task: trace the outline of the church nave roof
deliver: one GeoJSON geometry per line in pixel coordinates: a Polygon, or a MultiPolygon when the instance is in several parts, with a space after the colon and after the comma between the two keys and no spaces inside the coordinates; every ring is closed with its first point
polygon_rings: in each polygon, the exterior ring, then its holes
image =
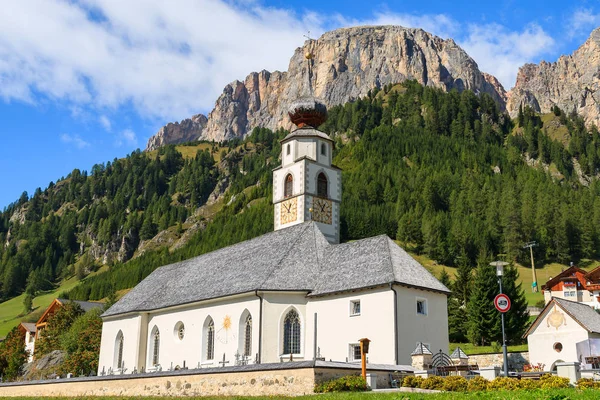
{"type": "Polygon", "coordinates": [[[385,235],[338,245],[330,245],[314,222],[307,222],[276,231],[184,261],[158,268],[110,308],[103,316],[109,316],[132,312],[147,311],[260,290],[289,291],[305,291],[311,295],[318,295],[382,285],[396,282],[402,284],[443,292],[450,292],[421,265],[385,235]]]}

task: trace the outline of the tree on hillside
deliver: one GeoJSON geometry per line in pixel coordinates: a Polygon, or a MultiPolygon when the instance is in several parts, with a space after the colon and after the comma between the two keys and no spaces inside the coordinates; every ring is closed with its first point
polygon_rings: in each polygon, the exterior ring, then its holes
{"type": "Polygon", "coordinates": [[[486,256],[482,254],[478,259],[478,266],[475,273],[467,310],[468,320],[468,338],[473,344],[488,345],[493,341],[501,337],[498,311],[494,307],[493,301],[499,290],[497,280],[495,268],[489,265],[489,261],[486,256]]]}
{"type": "Polygon", "coordinates": [[[36,357],[42,356],[52,351],[61,349],[61,336],[69,330],[75,320],[85,312],[83,310],[79,304],[72,302],[68,302],[47,319],[47,327],[40,332],[40,337],[36,342],[35,351],[36,357]]]}
{"type": "Polygon", "coordinates": [[[507,340],[511,343],[520,343],[523,341],[522,336],[528,326],[529,316],[527,309],[527,302],[523,288],[519,280],[519,272],[515,266],[509,266],[504,269],[504,273],[502,279],[503,293],[507,295],[511,301],[511,309],[505,315],[505,329],[507,340]]]}
{"type": "Polygon", "coordinates": [[[60,339],[60,347],[67,352],[63,365],[61,367],[61,373],[65,374],[70,373],[78,375],[83,372],[84,375],[97,371],[98,367],[102,325],[102,321],[100,317],[102,309],[93,309],[87,313],[76,318],[68,331],[63,334],[60,339]]]}
{"type": "Polygon", "coordinates": [[[0,376],[7,380],[13,380],[17,378],[21,371],[22,366],[27,360],[28,355],[25,349],[25,335],[20,331],[18,327],[14,327],[9,333],[3,342],[0,343],[0,376]]]}

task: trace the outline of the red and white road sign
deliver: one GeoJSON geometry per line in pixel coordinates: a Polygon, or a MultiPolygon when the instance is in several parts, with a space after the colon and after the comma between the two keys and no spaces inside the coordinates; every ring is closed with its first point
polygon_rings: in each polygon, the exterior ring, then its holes
{"type": "Polygon", "coordinates": [[[499,294],[495,297],[494,302],[494,304],[496,308],[499,312],[503,313],[507,312],[510,308],[511,306],[511,302],[508,296],[504,294],[499,294]]]}

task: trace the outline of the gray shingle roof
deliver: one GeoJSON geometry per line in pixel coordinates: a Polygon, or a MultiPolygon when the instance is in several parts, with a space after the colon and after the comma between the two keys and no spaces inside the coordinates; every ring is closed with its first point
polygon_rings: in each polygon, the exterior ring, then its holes
{"type": "Polygon", "coordinates": [[[98,302],[91,302],[85,301],[73,300],[58,298],[59,301],[63,304],[65,304],[71,302],[71,301],[80,305],[84,312],[87,312],[93,309],[98,308],[102,308],[104,305],[104,303],[98,302]]]}
{"type": "Polygon", "coordinates": [[[457,347],[450,356],[451,359],[467,359],[469,358],[460,347],[457,347]]]}
{"type": "Polygon", "coordinates": [[[35,333],[37,329],[36,326],[36,324],[34,323],[21,322],[21,325],[28,331],[32,333],[35,333]]]}
{"type": "Polygon", "coordinates": [[[137,311],[148,311],[258,290],[298,290],[317,295],[383,285],[395,282],[436,291],[449,292],[447,288],[438,281],[422,266],[385,235],[341,245],[330,245],[314,222],[307,222],[277,231],[187,260],[158,268],[102,315],[107,316],[137,311]]]}
{"type": "Polygon", "coordinates": [[[327,134],[309,126],[304,126],[306,127],[299,128],[295,130],[288,134],[285,138],[280,141],[284,142],[290,139],[301,137],[318,137],[325,140],[334,141],[327,134]]]}
{"type": "Polygon", "coordinates": [[[411,357],[413,355],[431,355],[433,354],[427,346],[421,342],[418,342],[416,347],[414,351],[411,353],[411,357]]]}
{"type": "Polygon", "coordinates": [[[590,332],[596,333],[600,333],[600,315],[591,306],[581,303],[571,301],[559,298],[553,297],[553,300],[586,329],[590,332]]]}

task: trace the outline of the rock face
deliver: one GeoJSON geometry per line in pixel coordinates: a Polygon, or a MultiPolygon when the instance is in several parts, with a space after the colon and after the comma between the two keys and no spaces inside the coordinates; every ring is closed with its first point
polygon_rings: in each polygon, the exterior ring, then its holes
{"type": "Polygon", "coordinates": [[[593,123],[599,125],[600,115],[600,28],[594,30],[586,42],[571,55],[561,56],[556,62],[550,63],[543,61],[539,64],[527,64],[520,68],[515,87],[508,93],[507,109],[512,117],[516,116],[520,105],[529,105],[536,111],[544,113],[550,112],[555,104],[567,113],[574,111],[583,117],[588,125],[593,123]]]}
{"type": "Polygon", "coordinates": [[[502,86],[494,77],[482,73],[473,59],[451,39],[445,40],[419,29],[410,29],[397,26],[377,26],[340,29],[326,33],[317,40],[307,41],[303,47],[296,50],[290,61],[287,72],[253,72],[242,82],[237,80],[226,86],[207,119],[200,115],[193,117],[200,122],[189,125],[185,120],[178,124],[168,124],[148,141],[147,151],[162,145],[198,139],[219,141],[236,137],[242,137],[254,127],[259,126],[274,129],[281,127],[290,128],[291,124],[287,115],[288,103],[303,95],[309,94],[309,80],[314,90],[314,95],[330,106],[341,104],[366,95],[372,88],[413,78],[422,84],[448,90],[454,89],[488,93],[504,108],[506,95],[502,86]],[[310,51],[314,56],[312,60],[306,61],[304,54],[310,51]]]}
{"type": "Polygon", "coordinates": [[[148,140],[147,149],[152,150],[167,144],[178,144],[197,140],[201,135],[207,124],[207,117],[201,114],[197,114],[180,122],[170,123],[163,127],[153,136],[148,140]]]}

